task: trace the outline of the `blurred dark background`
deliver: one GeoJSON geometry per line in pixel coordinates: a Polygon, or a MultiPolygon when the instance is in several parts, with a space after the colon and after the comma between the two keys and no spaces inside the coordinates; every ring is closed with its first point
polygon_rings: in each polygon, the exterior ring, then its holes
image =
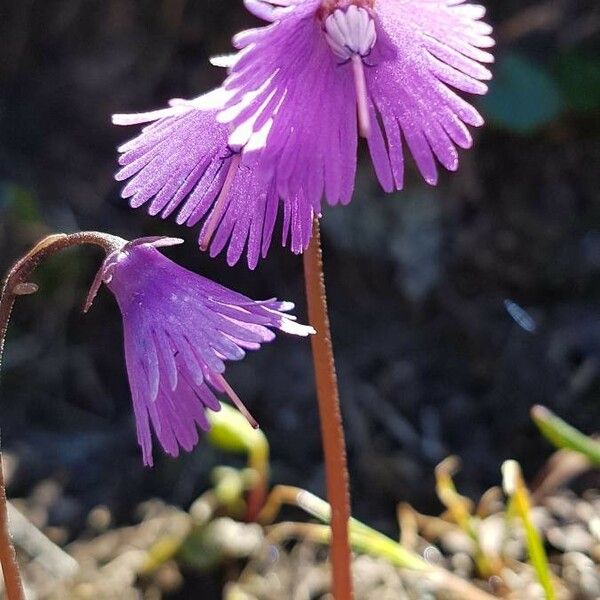
{"type": "MultiPolygon", "coordinates": [[[[354,200],[348,208],[326,209],[323,221],[327,280],[350,458],[354,511],[359,518],[393,532],[395,503],[406,499],[423,511],[436,510],[432,467],[451,452],[463,458],[460,488],[474,497],[499,481],[499,466],[508,456],[520,460],[531,478],[551,451],[529,422],[529,408],[542,402],[588,433],[600,428],[600,121],[600,61],[598,50],[600,7],[596,1],[488,0],[489,20],[497,27],[496,76],[490,95],[477,103],[489,123],[477,132],[474,150],[463,153],[459,173],[443,176],[438,188],[428,188],[412,170],[405,191],[387,197],[379,189],[364,151],[354,200]],[[505,299],[525,309],[537,325],[532,333],[521,327],[506,310],[505,299]]],[[[129,237],[161,234],[185,236],[189,243],[167,253],[190,268],[257,298],[275,296],[296,301],[299,318],[305,318],[300,259],[275,245],[254,273],[199,253],[195,243],[197,232],[151,218],[126,206],[113,179],[117,145],[136,132],[111,126],[111,113],[160,108],[170,97],[193,97],[219,84],[224,73],[208,65],[207,57],[229,51],[231,34],[256,22],[243,9],[241,0],[0,0],[0,265],[3,271],[45,233],[94,228],[129,237]]],[[[229,460],[204,443],[175,462],[158,452],[154,470],[143,469],[136,441],[123,360],[120,317],[113,299],[104,291],[86,317],[78,310],[101,258],[94,249],[75,249],[38,270],[39,294],[19,300],[11,325],[2,380],[1,420],[3,446],[15,460],[9,495],[26,497],[43,481],[54,481],[59,491],[49,514],[49,523],[75,536],[92,506],[107,504],[119,522],[130,522],[135,504],[154,495],[185,507],[205,488],[211,466],[229,460]]],[[[308,343],[283,338],[228,370],[230,381],[258,418],[272,445],[274,481],[303,486],[323,495],[323,471],[308,343]]]]}

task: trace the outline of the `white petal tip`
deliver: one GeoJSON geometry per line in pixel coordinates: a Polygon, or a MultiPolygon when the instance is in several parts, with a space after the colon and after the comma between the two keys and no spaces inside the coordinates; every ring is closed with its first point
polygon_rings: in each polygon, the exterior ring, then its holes
{"type": "Polygon", "coordinates": [[[111,118],[111,122],[115,125],[127,125],[136,124],[136,120],[131,118],[136,116],[135,115],[121,114],[114,114],[111,118]]]}
{"type": "Polygon", "coordinates": [[[235,63],[237,58],[235,54],[231,54],[227,55],[220,55],[212,57],[209,60],[210,64],[216,67],[225,68],[229,68],[233,67],[235,63]]]}
{"type": "Polygon", "coordinates": [[[280,331],[293,335],[304,337],[311,335],[316,333],[315,329],[310,326],[300,324],[294,321],[288,319],[284,319],[280,325],[280,331]]]}

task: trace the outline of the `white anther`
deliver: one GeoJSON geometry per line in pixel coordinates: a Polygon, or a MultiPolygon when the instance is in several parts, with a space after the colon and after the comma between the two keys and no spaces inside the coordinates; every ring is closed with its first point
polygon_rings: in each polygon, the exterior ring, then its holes
{"type": "Polygon", "coordinates": [[[354,54],[364,57],[369,54],[376,42],[377,37],[374,20],[368,10],[351,4],[347,9],[337,9],[325,19],[324,24],[327,42],[335,54],[344,61],[350,59],[354,54]]]}

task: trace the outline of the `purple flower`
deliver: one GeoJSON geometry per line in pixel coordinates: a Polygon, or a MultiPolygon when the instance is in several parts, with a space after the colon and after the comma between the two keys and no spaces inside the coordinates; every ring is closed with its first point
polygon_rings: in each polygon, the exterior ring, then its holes
{"type": "Polygon", "coordinates": [[[178,456],[180,447],[189,452],[198,441],[198,428],[208,430],[207,410],[219,411],[221,407],[214,392],[224,392],[256,427],[255,422],[224,378],[225,360],[242,360],[246,350],[254,350],[275,338],[272,328],[302,336],[312,333],[312,328],[296,323],[294,317],[285,313],[293,308],[293,304],[274,300],[254,301],[179,266],[161,254],[156,248],[179,243],[183,240],[168,238],[146,238],[127,243],[106,258],[91,288],[86,305],[87,311],[102,282],[106,284],[116,298],[123,317],[125,355],[136,421],[138,441],[142,449],[144,464],[153,465],[150,423],[163,449],[172,456],[178,456]]]}
{"type": "Polygon", "coordinates": [[[227,246],[227,263],[236,264],[245,248],[250,269],[268,252],[280,203],[283,207],[283,242],[297,254],[305,250],[311,238],[313,215],[320,215],[322,196],[331,204],[350,202],[354,188],[358,133],[366,138],[378,178],[386,192],[404,187],[404,147],[405,143],[427,183],[437,183],[437,161],[451,171],[458,167],[457,147],[468,148],[473,144],[467,125],[480,126],[484,122],[478,112],[450,88],[481,95],[491,74],[482,64],[494,59],[485,49],[492,46],[491,27],[481,21],[485,9],[459,0],[244,0],[250,12],[272,23],[265,27],[240,33],[233,40],[240,53],[212,61],[231,70],[222,88],[190,101],[172,100],[169,108],[148,113],[114,116],[114,122],[120,125],[148,123],[140,135],[121,147],[119,180],[131,179],[122,192],[134,208],[148,203],[150,214],[165,218],[177,210],[177,223],[192,226],[203,220],[198,244],[215,256],[227,246]]]}
{"type": "Polygon", "coordinates": [[[273,22],[268,26],[239,33],[233,40],[240,52],[227,63],[231,70],[224,84],[226,109],[218,117],[232,126],[231,137],[260,150],[262,162],[274,178],[277,190],[286,199],[302,190],[312,206],[324,195],[331,204],[350,202],[352,194],[356,160],[357,130],[366,138],[379,181],[386,191],[403,188],[404,178],[403,144],[407,145],[424,179],[433,186],[438,178],[436,160],[451,171],[458,167],[457,147],[469,148],[473,141],[466,125],[481,126],[484,120],[475,109],[450,88],[479,95],[488,91],[483,81],[492,78],[489,70],[481,64],[494,61],[492,55],[485,50],[493,45],[490,26],[481,21],[485,8],[456,0],[245,0],[246,7],[260,18],[273,22]]]}
{"type": "Polygon", "coordinates": [[[214,95],[209,94],[191,101],[173,100],[169,108],[140,114],[114,116],[113,121],[120,125],[148,123],[140,135],[119,148],[121,169],[115,177],[119,180],[131,179],[121,193],[136,208],[147,203],[149,213],[165,218],[178,211],[176,222],[192,227],[203,220],[198,242],[202,250],[210,249],[210,255],[214,257],[227,246],[227,261],[230,266],[237,262],[246,248],[248,266],[254,270],[261,255],[265,256],[270,246],[280,204],[283,209],[283,224],[282,243],[298,254],[306,248],[310,239],[314,214],[320,212],[320,200],[313,204],[306,202],[301,191],[282,200],[278,194],[273,180],[266,178],[254,160],[245,161],[234,139],[228,141],[229,126],[217,122],[217,110],[204,108],[214,95]]]}

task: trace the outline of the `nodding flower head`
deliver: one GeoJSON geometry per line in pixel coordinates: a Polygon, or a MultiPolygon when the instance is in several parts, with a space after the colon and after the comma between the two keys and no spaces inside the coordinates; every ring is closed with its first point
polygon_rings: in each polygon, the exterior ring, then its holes
{"type": "Polygon", "coordinates": [[[438,181],[437,162],[452,171],[458,169],[458,148],[469,148],[473,141],[467,126],[480,126],[484,122],[478,112],[454,91],[485,94],[491,73],[483,64],[493,62],[491,27],[482,21],[485,8],[458,0],[245,0],[246,6],[257,16],[272,22],[267,27],[241,32],[233,40],[240,52],[229,62],[230,72],[223,86],[229,95],[221,118],[232,123],[232,137],[253,123],[271,122],[268,133],[258,142],[252,134],[248,143],[260,150],[284,196],[303,190],[309,202],[324,195],[331,204],[350,201],[356,164],[357,132],[366,137],[378,179],[386,191],[403,188],[405,167],[403,147],[407,147],[425,180],[432,185],[438,181]]]}
{"type": "Polygon", "coordinates": [[[228,139],[230,127],[217,120],[217,110],[210,107],[217,95],[207,94],[190,101],[174,99],[167,108],[146,113],[114,115],[113,122],[119,125],[146,124],[140,135],[119,147],[121,168],[116,176],[117,180],[129,180],[121,195],[135,208],[145,205],[150,214],[166,218],[176,214],[176,222],[191,227],[201,224],[198,242],[200,249],[209,251],[213,258],[225,249],[229,266],[236,264],[247,248],[247,265],[254,270],[261,256],[265,257],[270,247],[279,210],[283,209],[282,242],[297,254],[303,252],[310,240],[313,217],[320,212],[320,200],[312,203],[306,201],[304,191],[282,197],[273,180],[254,160],[245,161],[240,150],[241,145],[236,136],[228,139]]]}
{"type": "Polygon", "coordinates": [[[166,217],[177,211],[177,223],[193,226],[203,221],[198,244],[214,256],[227,247],[227,263],[235,264],[246,249],[250,269],[268,252],[280,205],[283,210],[283,244],[300,254],[309,244],[314,216],[320,215],[323,196],[330,204],[349,203],[353,195],[359,134],[366,138],[377,177],[386,192],[404,188],[405,154],[410,153],[427,184],[437,184],[439,163],[451,172],[458,168],[459,148],[469,148],[474,143],[468,126],[482,126],[483,120],[477,110],[457,93],[485,94],[491,74],[485,64],[493,62],[491,27],[482,21],[486,9],[460,0],[243,0],[247,8],[270,25],[238,33],[233,39],[239,53],[212,61],[230,69],[222,88],[190,101],[172,100],[169,108],[148,113],[114,116],[115,124],[147,124],[138,136],[121,147],[119,180],[129,180],[122,193],[134,207],[146,204],[151,215],[166,217]]]}
{"type": "Polygon", "coordinates": [[[243,359],[246,350],[254,350],[275,338],[274,329],[303,337],[313,332],[312,328],[296,323],[295,318],[285,313],[293,308],[293,304],[274,300],[254,301],[177,265],[159,252],[158,247],[179,243],[183,240],[167,238],[145,238],[130,242],[107,256],[91,288],[86,305],[87,309],[103,282],[117,299],[123,318],[125,356],[136,422],[138,440],[142,450],[144,464],[153,465],[151,425],[161,445],[169,455],[178,456],[181,447],[188,452],[198,443],[198,429],[207,430],[209,426],[205,411],[220,411],[220,404],[215,394],[225,393],[256,427],[255,422],[223,376],[226,361],[243,359]]]}

